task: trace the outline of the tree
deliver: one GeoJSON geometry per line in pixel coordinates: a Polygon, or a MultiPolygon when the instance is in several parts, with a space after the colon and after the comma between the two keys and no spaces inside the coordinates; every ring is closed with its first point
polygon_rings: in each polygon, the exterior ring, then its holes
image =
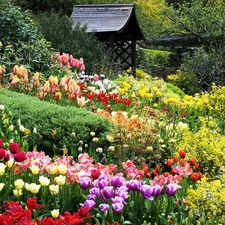
{"type": "Polygon", "coordinates": [[[36,22],[41,32],[47,40],[51,42],[53,48],[57,51],[71,54],[74,57],[79,59],[81,56],[84,60],[86,70],[84,70],[88,73],[99,73],[104,71],[109,64],[109,57],[106,49],[102,43],[95,38],[94,34],[90,34],[86,33],[86,27],[81,28],[77,26],[72,30],[72,22],[68,16],[57,13],[49,12],[39,14],[36,18],[36,22]]]}
{"type": "Polygon", "coordinates": [[[8,0],[0,0],[0,22],[1,26],[0,33],[0,39],[2,46],[0,49],[0,65],[2,64],[10,68],[17,64],[29,65],[31,70],[37,70],[41,71],[47,69],[49,65],[52,52],[50,50],[50,44],[46,40],[42,34],[38,31],[32,19],[30,14],[26,12],[22,12],[20,8],[15,6],[8,0]]]}
{"type": "Polygon", "coordinates": [[[207,51],[215,50],[216,52],[223,51],[223,43],[225,39],[225,34],[224,36],[225,28],[225,4],[223,0],[194,0],[190,3],[181,4],[178,9],[173,11],[173,14],[168,14],[170,13],[165,12],[166,16],[172,21],[174,25],[172,28],[174,33],[179,34],[191,34],[197,37],[202,43],[207,51]]]}
{"type": "Polygon", "coordinates": [[[206,91],[210,90],[212,81],[219,85],[225,85],[225,64],[224,60],[225,50],[224,46],[225,40],[225,2],[222,0],[192,0],[191,4],[187,2],[182,5],[180,5],[178,9],[173,11],[173,14],[166,14],[168,17],[174,24],[173,28],[173,32],[180,34],[191,34],[197,37],[202,44],[202,48],[198,48],[194,51],[192,55],[187,56],[184,58],[184,62],[181,67],[183,71],[196,74],[198,78],[199,86],[202,90],[206,91]]]}

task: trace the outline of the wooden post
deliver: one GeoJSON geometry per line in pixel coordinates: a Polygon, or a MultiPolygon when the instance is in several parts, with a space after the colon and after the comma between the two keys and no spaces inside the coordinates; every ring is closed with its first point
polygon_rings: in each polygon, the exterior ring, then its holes
{"type": "Polygon", "coordinates": [[[131,55],[131,59],[132,73],[135,78],[136,76],[136,40],[132,40],[131,44],[131,48],[132,52],[131,55]]]}

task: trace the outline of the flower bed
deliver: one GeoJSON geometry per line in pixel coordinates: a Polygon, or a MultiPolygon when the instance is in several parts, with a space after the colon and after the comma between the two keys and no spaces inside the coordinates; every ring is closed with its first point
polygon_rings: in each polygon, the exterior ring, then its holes
{"type": "Polygon", "coordinates": [[[23,121],[17,121],[18,124],[13,124],[13,115],[4,105],[0,105],[1,114],[0,153],[1,199],[1,208],[0,223],[5,224],[139,224],[224,224],[224,154],[224,106],[223,97],[224,87],[217,87],[213,84],[211,93],[201,93],[194,96],[187,96],[168,85],[164,81],[155,79],[139,71],[136,80],[130,76],[124,75],[112,81],[101,75],[88,76],[78,70],[84,70],[83,60],[74,60],[70,55],[56,55],[60,68],[46,80],[41,74],[35,73],[30,78],[28,70],[21,66],[15,66],[13,73],[7,73],[4,67],[0,66],[1,83],[2,87],[32,95],[39,99],[61,105],[68,105],[85,109],[91,113],[109,121],[110,128],[103,138],[105,146],[98,146],[99,140],[98,133],[89,130],[87,136],[91,141],[87,144],[86,140],[80,139],[73,155],[71,149],[63,148],[60,155],[55,151],[52,157],[39,149],[35,149],[35,139],[32,151],[28,151],[30,136],[37,131],[23,127],[23,121]]]}

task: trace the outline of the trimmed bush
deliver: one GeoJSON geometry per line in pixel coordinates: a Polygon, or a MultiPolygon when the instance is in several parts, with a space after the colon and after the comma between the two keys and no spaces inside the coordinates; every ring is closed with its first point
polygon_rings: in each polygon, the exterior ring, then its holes
{"type": "Polygon", "coordinates": [[[32,132],[28,140],[31,149],[33,147],[31,143],[37,143],[37,149],[45,152],[50,155],[63,153],[64,152],[59,150],[63,150],[68,149],[70,155],[76,157],[81,151],[90,151],[91,146],[95,152],[96,147],[106,147],[105,135],[110,126],[109,125],[109,121],[83,109],[70,106],[65,107],[42,101],[36,98],[19,93],[12,92],[6,89],[0,89],[0,103],[10,110],[14,116],[13,119],[15,123],[20,118],[21,122],[24,126],[32,131],[35,127],[38,133],[32,132]],[[93,137],[89,134],[93,131],[98,139],[97,144],[92,142],[93,137]],[[80,152],[77,151],[79,147],[80,152]]]}

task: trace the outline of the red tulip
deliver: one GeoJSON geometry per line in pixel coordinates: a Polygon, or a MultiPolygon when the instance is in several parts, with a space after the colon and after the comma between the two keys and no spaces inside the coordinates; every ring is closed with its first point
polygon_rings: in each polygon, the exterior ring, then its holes
{"type": "Polygon", "coordinates": [[[14,155],[15,162],[16,161],[17,162],[21,162],[25,161],[27,157],[26,156],[25,152],[20,151],[18,152],[14,155]]]}
{"type": "Polygon", "coordinates": [[[178,162],[178,156],[174,156],[173,158],[174,162],[178,162]]]}
{"type": "Polygon", "coordinates": [[[191,165],[195,165],[196,163],[196,158],[193,157],[189,159],[190,166],[191,165]]]}
{"type": "Polygon", "coordinates": [[[161,169],[162,168],[158,165],[156,165],[155,169],[157,173],[159,173],[161,169]]]}
{"type": "Polygon", "coordinates": [[[173,159],[168,159],[167,162],[167,166],[170,167],[173,165],[174,161],[173,159]]]}
{"type": "Polygon", "coordinates": [[[30,210],[39,209],[45,207],[45,205],[43,204],[37,204],[36,198],[28,198],[26,202],[27,208],[30,210]]]}
{"type": "Polygon", "coordinates": [[[200,170],[200,164],[198,163],[195,164],[195,169],[198,170],[200,170]]]}
{"type": "Polygon", "coordinates": [[[178,151],[178,152],[181,158],[185,158],[186,156],[186,151],[185,150],[182,150],[178,151]]]}
{"type": "Polygon", "coordinates": [[[20,144],[19,144],[15,142],[11,142],[9,145],[9,149],[12,154],[16,154],[18,152],[20,148],[20,144]]]}
{"type": "Polygon", "coordinates": [[[4,148],[0,148],[0,160],[4,158],[5,154],[5,149],[4,148]]]}
{"type": "Polygon", "coordinates": [[[200,173],[192,173],[190,176],[191,180],[196,181],[202,178],[202,174],[200,173]]]}

